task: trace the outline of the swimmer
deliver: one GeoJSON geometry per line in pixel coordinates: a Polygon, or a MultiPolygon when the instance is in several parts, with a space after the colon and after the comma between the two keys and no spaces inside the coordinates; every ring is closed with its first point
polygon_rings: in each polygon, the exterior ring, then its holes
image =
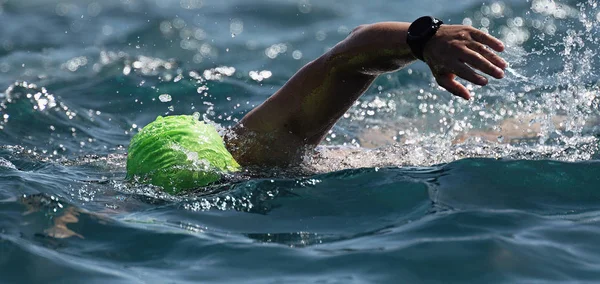
{"type": "MultiPolygon", "coordinates": [[[[339,119],[368,88],[379,75],[399,70],[418,60],[424,61],[429,67],[438,84],[452,94],[467,100],[471,97],[468,89],[456,79],[461,78],[476,85],[485,86],[489,80],[482,73],[497,79],[503,78],[507,63],[493,51],[502,52],[505,48],[501,41],[473,27],[461,25],[447,25],[435,18],[426,16],[418,19],[412,23],[398,22],[383,22],[358,26],[348,36],[323,55],[302,67],[285,85],[263,103],[248,113],[223,139],[212,140],[208,143],[200,142],[219,148],[216,152],[228,151],[231,155],[214,162],[212,157],[205,159],[212,167],[224,171],[236,170],[241,166],[273,166],[284,167],[300,163],[305,152],[316,147],[339,119]]],[[[197,163],[179,165],[173,163],[174,158],[159,159],[155,150],[136,151],[143,144],[135,136],[129,149],[127,170],[128,177],[137,176],[154,184],[173,188],[176,193],[183,187],[200,186],[217,179],[213,177],[206,179],[206,169],[192,170],[192,174],[183,174],[191,180],[201,178],[203,182],[179,184],[176,179],[181,179],[181,169],[197,163]],[[153,180],[151,175],[161,168],[165,169],[162,177],[153,180]],[[178,176],[164,183],[165,176],[178,176]],[[136,169],[145,165],[145,171],[136,169]],[[155,166],[155,171],[149,168],[155,166]]],[[[168,148],[178,150],[185,148],[183,159],[196,160],[188,154],[192,152],[202,159],[205,154],[196,150],[192,151],[182,143],[168,148]]],[[[165,143],[177,143],[182,137],[174,137],[165,143]]],[[[193,123],[204,131],[207,125],[193,123]]],[[[159,136],[145,135],[151,140],[159,136]]],[[[174,131],[178,136],[181,131],[174,131]]]]}

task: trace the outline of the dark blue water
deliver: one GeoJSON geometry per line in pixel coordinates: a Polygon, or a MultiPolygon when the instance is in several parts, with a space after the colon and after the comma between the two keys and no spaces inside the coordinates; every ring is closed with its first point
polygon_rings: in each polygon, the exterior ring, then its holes
{"type": "Polygon", "coordinates": [[[106,1],[0,0],[0,194],[0,283],[177,283],[194,282],[269,283],[327,283],[470,282],[481,283],[598,282],[600,278],[600,195],[598,53],[600,11],[597,1],[454,1],[452,5],[432,0],[410,1],[270,1],[130,0],[106,1]],[[222,183],[182,196],[165,195],[157,188],[125,181],[125,155],[130,138],[157,115],[197,113],[228,128],[285,83],[296,70],[331,47],[359,24],[388,20],[410,21],[424,14],[435,14],[447,22],[471,24],[501,38],[508,47],[504,55],[511,65],[506,78],[485,88],[472,87],[476,100],[464,103],[439,89],[423,63],[380,78],[332,130],[316,155],[307,157],[301,173],[273,170],[258,176],[242,174],[222,183]]]}

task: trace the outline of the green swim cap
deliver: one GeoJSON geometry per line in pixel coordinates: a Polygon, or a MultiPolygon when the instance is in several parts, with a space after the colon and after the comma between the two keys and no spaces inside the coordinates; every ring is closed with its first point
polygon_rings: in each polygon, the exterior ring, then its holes
{"type": "Polygon", "coordinates": [[[157,119],[146,126],[132,138],[128,151],[127,164],[127,179],[137,177],[142,182],[162,187],[168,192],[174,194],[185,190],[204,186],[220,179],[222,174],[239,170],[240,166],[226,149],[223,140],[213,126],[200,121],[195,117],[187,115],[158,117],[157,119]]]}

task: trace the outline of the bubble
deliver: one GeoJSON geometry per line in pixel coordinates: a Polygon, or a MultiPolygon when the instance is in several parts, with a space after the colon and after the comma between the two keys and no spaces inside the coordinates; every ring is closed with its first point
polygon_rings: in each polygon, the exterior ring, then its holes
{"type": "Polygon", "coordinates": [[[193,35],[196,40],[204,40],[207,36],[206,32],[202,29],[198,28],[194,31],[194,35],[193,35]]]}
{"type": "Polygon", "coordinates": [[[318,41],[322,41],[326,39],[327,35],[324,30],[323,32],[322,30],[316,33],[315,37],[318,41]]]}
{"type": "Polygon", "coordinates": [[[159,27],[160,31],[164,34],[168,34],[172,32],[173,27],[170,21],[164,21],[160,23],[159,27]]]}
{"type": "Polygon", "coordinates": [[[242,33],[244,28],[243,20],[235,18],[231,20],[230,25],[230,33],[232,34],[232,38],[233,37],[242,33]]]}
{"type": "Polygon", "coordinates": [[[513,22],[516,27],[520,27],[523,26],[524,23],[522,18],[521,17],[517,17],[513,19],[513,22]]]}
{"type": "Polygon", "coordinates": [[[301,59],[303,55],[301,51],[300,50],[296,50],[292,52],[292,57],[297,60],[301,59]]]}
{"type": "Polygon", "coordinates": [[[496,14],[502,14],[504,8],[501,3],[497,2],[496,2],[491,5],[491,13],[496,14]]]}
{"type": "Polygon", "coordinates": [[[265,50],[265,55],[270,58],[273,59],[275,59],[280,54],[287,52],[287,45],[282,43],[278,43],[280,44],[276,44],[272,45],[266,49],[265,50]]]}
{"type": "Polygon", "coordinates": [[[351,31],[347,26],[341,25],[343,26],[339,26],[337,31],[339,34],[346,35],[351,31]]]}
{"type": "Polygon", "coordinates": [[[181,29],[186,25],[184,20],[180,18],[177,18],[172,21],[172,23],[173,27],[177,29],[181,29]]]}
{"type": "Polygon", "coordinates": [[[485,27],[489,27],[491,22],[490,21],[488,18],[485,17],[480,20],[481,26],[485,27]]]}

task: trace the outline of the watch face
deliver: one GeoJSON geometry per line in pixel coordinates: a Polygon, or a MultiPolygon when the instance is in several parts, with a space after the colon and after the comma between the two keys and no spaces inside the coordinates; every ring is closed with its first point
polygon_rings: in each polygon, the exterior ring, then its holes
{"type": "Polygon", "coordinates": [[[409,31],[410,36],[416,37],[420,37],[425,35],[432,29],[435,24],[434,22],[434,18],[426,16],[418,19],[414,22],[411,25],[409,31]]]}
{"type": "Polygon", "coordinates": [[[409,28],[406,40],[414,56],[419,59],[424,60],[423,53],[424,48],[426,43],[434,36],[439,28],[443,23],[442,21],[432,17],[428,16],[423,17],[419,18],[412,23],[409,28]]]}

